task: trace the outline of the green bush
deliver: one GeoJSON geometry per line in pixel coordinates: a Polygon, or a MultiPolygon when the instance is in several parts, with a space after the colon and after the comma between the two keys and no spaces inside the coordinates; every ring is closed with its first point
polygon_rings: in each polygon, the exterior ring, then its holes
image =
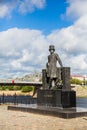
{"type": "Polygon", "coordinates": [[[24,86],[21,91],[24,92],[28,92],[33,91],[33,86],[24,86]]]}
{"type": "Polygon", "coordinates": [[[8,90],[8,86],[0,86],[1,90],[8,90]]]}
{"type": "Polygon", "coordinates": [[[21,90],[21,86],[13,86],[13,90],[21,90]]]}
{"type": "Polygon", "coordinates": [[[13,86],[0,86],[0,90],[13,90],[13,86]]]}
{"type": "Polygon", "coordinates": [[[8,86],[8,90],[11,91],[9,90],[13,90],[13,86],[8,86]]]}
{"type": "Polygon", "coordinates": [[[0,90],[2,90],[2,86],[0,86],[0,90]]]}
{"type": "Polygon", "coordinates": [[[82,85],[82,81],[78,79],[72,78],[71,80],[71,84],[73,84],[82,85]]]}

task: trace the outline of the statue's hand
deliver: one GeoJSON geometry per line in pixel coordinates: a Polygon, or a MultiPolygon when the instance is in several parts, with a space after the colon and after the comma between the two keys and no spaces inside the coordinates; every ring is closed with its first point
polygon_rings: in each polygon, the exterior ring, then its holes
{"type": "Polygon", "coordinates": [[[48,68],[49,64],[49,63],[47,63],[46,65],[48,68]]]}
{"type": "Polygon", "coordinates": [[[63,67],[63,65],[60,66],[63,67]]]}
{"type": "Polygon", "coordinates": [[[48,65],[49,67],[49,62],[48,65]]]}

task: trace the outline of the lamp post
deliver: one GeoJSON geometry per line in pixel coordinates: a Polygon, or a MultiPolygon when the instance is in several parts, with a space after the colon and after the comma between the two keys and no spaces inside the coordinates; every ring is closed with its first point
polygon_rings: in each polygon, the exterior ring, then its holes
{"type": "Polygon", "coordinates": [[[84,86],[86,86],[86,75],[84,75],[84,86]]]}

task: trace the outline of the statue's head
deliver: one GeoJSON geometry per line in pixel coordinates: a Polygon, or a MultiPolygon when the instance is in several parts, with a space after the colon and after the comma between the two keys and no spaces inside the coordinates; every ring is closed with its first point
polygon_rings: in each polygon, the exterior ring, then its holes
{"type": "Polygon", "coordinates": [[[52,54],[55,50],[55,46],[54,45],[50,45],[49,48],[49,50],[52,54]]]}

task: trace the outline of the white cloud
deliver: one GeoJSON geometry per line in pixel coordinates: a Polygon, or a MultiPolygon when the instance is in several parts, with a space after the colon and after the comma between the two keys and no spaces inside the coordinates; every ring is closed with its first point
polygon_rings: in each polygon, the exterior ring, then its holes
{"type": "Polygon", "coordinates": [[[57,44],[58,47],[63,49],[64,51],[74,53],[80,53],[85,51],[86,53],[87,49],[87,42],[86,44],[87,38],[87,21],[86,23],[87,19],[87,16],[83,16],[85,17],[82,17],[72,25],[66,28],[62,28],[61,30],[57,30],[53,32],[53,33],[48,36],[49,39],[56,44],[57,44]]]}
{"type": "Polygon", "coordinates": [[[45,64],[44,65],[46,58],[48,45],[47,41],[41,31],[37,30],[23,29],[13,28],[6,31],[0,32],[0,64],[3,64],[0,67],[0,69],[2,73],[1,77],[7,73],[11,74],[13,73],[14,75],[19,72],[27,73],[32,71],[37,70],[41,71],[41,70],[45,64]],[[7,69],[4,69],[5,68],[7,69]]]}
{"type": "Polygon", "coordinates": [[[86,74],[87,64],[87,42],[86,44],[87,38],[87,23],[83,21],[85,20],[86,22],[87,17],[85,16],[86,17],[82,17],[71,26],[58,30],[53,31],[50,35],[47,36],[43,35],[41,31],[37,30],[23,29],[13,28],[6,31],[0,32],[0,74],[2,75],[0,75],[2,78],[4,74],[5,76],[5,73],[13,76],[14,75],[24,75],[25,73],[29,73],[35,71],[33,70],[38,70],[41,72],[42,69],[46,67],[47,57],[49,53],[48,49],[49,45],[50,44],[54,44],[56,48],[56,51],[59,55],[62,60],[64,66],[70,66],[72,71],[72,73],[82,73],[86,74]]]}
{"type": "Polygon", "coordinates": [[[12,10],[16,10],[15,9],[21,13],[30,13],[34,11],[36,9],[43,9],[45,6],[46,0],[14,0],[16,1],[12,0],[8,1],[6,0],[2,0],[4,1],[0,1],[0,18],[9,17],[11,17],[11,13],[14,11],[12,10]]]}
{"type": "Polygon", "coordinates": [[[0,18],[9,17],[11,17],[11,14],[13,10],[17,7],[18,3],[19,0],[14,0],[16,1],[12,0],[9,1],[5,0],[1,0],[0,3],[0,18]]]}
{"type": "Polygon", "coordinates": [[[77,69],[77,65],[79,70],[79,67],[82,71],[83,70],[87,69],[87,62],[86,64],[85,60],[87,57],[87,55],[83,54],[78,55],[73,57],[70,58],[72,59],[69,59],[71,65],[73,65],[74,69],[77,69]]]}
{"type": "Polygon", "coordinates": [[[69,5],[66,10],[66,16],[70,17],[69,18],[69,19],[72,18],[78,18],[82,16],[87,14],[87,0],[67,0],[67,2],[69,5]]]}
{"type": "Polygon", "coordinates": [[[78,73],[78,72],[81,73],[86,73],[87,65],[87,21],[86,23],[87,19],[87,15],[86,15],[82,17],[81,17],[72,25],[66,28],[62,28],[61,30],[56,30],[49,35],[48,37],[49,41],[50,41],[56,45],[57,50],[62,58],[63,62],[64,65],[67,66],[71,66],[71,67],[73,71],[73,72],[78,73]]]}
{"type": "Polygon", "coordinates": [[[9,11],[8,8],[9,7],[5,5],[1,5],[3,6],[0,6],[0,17],[2,18],[6,16],[8,11],[9,11]]]}
{"type": "Polygon", "coordinates": [[[36,9],[34,8],[42,9],[45,5],[45,0],[23,0],[22,2],[21,0],[19,7],[19,11],[23,13],[32,12],[36,9]]]}

